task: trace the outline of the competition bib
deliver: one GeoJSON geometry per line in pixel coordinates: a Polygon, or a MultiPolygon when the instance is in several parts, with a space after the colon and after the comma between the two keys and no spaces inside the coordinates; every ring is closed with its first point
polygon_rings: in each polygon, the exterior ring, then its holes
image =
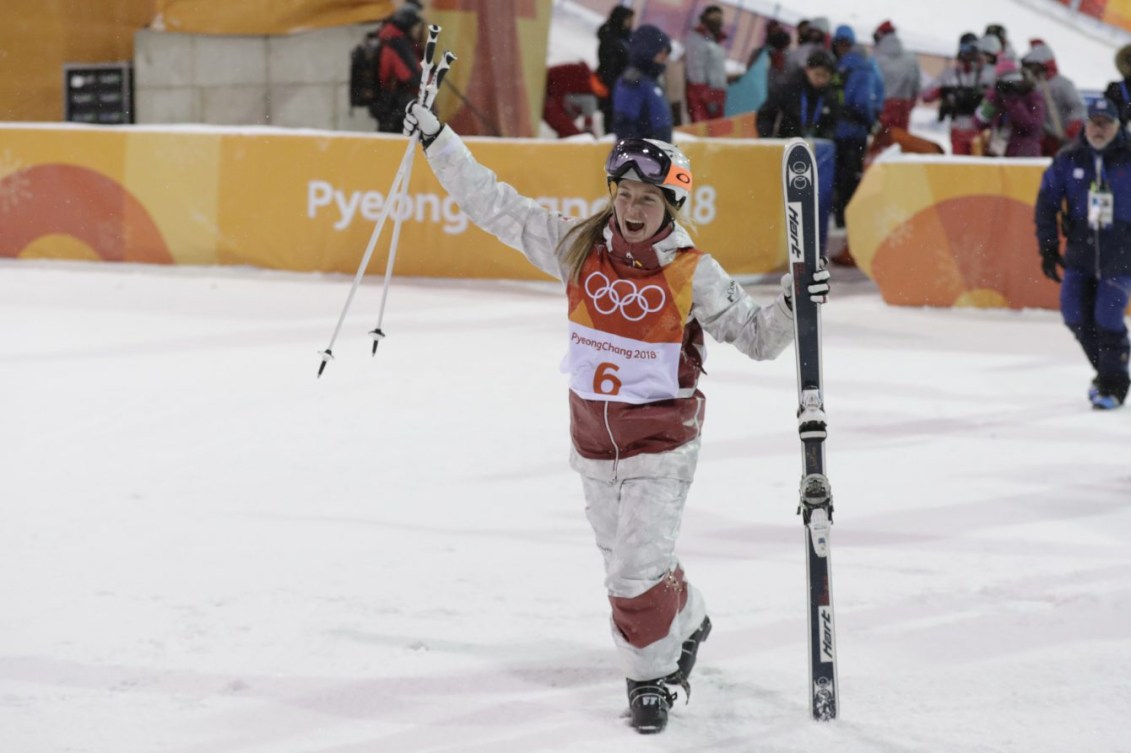
{"type": "Polygon", "coordinates": [[[584,265],[579,283],[569,283],[569,347],[564,368],[570,375],[570,389],[585,399],[635,403],[643,403],[672,398],[679,393],[678,373],[683,337],[692,299],[692,279],[698,260],[698,252],[690,251],[679,254],[673,263],[649,275],[620,275],[604,253],[591,255],[584,265]]]}

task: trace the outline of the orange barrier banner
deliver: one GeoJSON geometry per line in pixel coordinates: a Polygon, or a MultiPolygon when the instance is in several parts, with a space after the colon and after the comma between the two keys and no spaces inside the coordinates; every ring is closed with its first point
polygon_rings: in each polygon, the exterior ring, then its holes
{"type": "Polygon", "coordinates": [[[751,112],[724,118],[720,118],[679,126],[675,130],[679,132],[687,133],[699,137],[756,138],[758,138],[756,112],[751,112]]]}
{"type": "Polygon", "coordinates": [[[1079,13],[1090,16],[1104,23],[1124,29],[1131,30],[1131,0],[1058,0],[1061,4],[1069,7],[1079,13]]]}
{"type": "Polygon", "coordinates": [[[1127,30],[1131,30],[1131,0],[1107,0],[1101,20],[1105,23],[1127,30]]]}
{"type": "MultiPolygon", "coordinates": [[[[184,264],[235,264],[287,270],[353,273],[357,269],[408,143],[394,135],[252,129],[57,126],[29,128],[0,125],[0,257],[81,259],[184,264]]],[[[681,143],[695,169],[695,187],[687,211],[697,243],[736,275],[760,274],[784,267],[786,256],[780,183],[781,142],[713,139],[681,143]]],[[[402,218],[396,274],[421,276],[532,279],[541,277],[521,256],[476,228],[439,185],[418,153],[405,200],[395,208],[402,218]]],[[[468,139],[477,158],[520,191],[553,210],[576,216],[588,216],[607,199],[602,166],[609,144],[534,140],[468,139]]],[[[392,225],[388,221],[368,272],[383,274],[392,225]]]]}
{"type": "Polygon", "coordinates": [[[154,28],[166,31],[226,35],[282,35],[313,29],[377,21],[391,14],[399,5],[391,0],[238,0],[156,0],[156,16],[153,23],[154,28]]]}
{"type": "Polygon", "coordinates": [[[1034,204],[1047,159],[1005,159],[909,157],[873,162],[846,210],[849,248],[858,266],[876,282],[886,303],[913,306],[960,306],[1058,309],[1058,286],[1042,276],[1035,234],[1034,204]]]}

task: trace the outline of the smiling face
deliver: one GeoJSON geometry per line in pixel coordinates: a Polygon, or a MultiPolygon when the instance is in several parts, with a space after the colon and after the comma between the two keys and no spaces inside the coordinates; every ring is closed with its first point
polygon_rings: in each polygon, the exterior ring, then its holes
{"type": "Polygon", "coordinates": [[[622,179],[617,183],[613,199],[613,206],[620,233],[628,242],[639,242],[648,240],[660,230],[666,220],[667,210],[662,191],[659,187],[630,179],[622,179]]]}

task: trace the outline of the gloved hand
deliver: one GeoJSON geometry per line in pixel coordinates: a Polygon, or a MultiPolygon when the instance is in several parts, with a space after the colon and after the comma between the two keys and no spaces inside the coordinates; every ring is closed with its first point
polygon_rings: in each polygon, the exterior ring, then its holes
{"type": "MultiPolygon", "coordinates": [[[[813,275],[806,289],[812,302],[818,304],[822,304],[827,302],[830,289],[830,273],[827,267],[827,260],[822,257],[820,268],[813,275]]],[[[793,280],[792,273],[787,272],[781,279],[780,284],[787,304],[792,310],[793,280]]]]}
{"type": "Polygon", "coordinates": [[[1059,252],[1059,245],[1049,244],[1041,248],[1040,252],[1042,260],[1042,272],[1046,277],[1055,282],[1061,282],[1061,277],[1058,271],[1057,267],[1064,268],[1064,258],[1059,252]]]}
{"type": "Polygon", "coordinates": [[[403,129],[403,134],[411,138],[414,133],[419,133],[421,142],[425,147],[429,146],[438,135],[443,125],[432,111],[415,100],[406,105],[403,129]]]}

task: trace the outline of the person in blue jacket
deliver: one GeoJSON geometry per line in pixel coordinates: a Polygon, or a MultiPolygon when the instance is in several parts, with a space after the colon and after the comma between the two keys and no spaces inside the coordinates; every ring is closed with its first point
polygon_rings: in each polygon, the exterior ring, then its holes
{"type": "Polygon", "coordinates": [[[1043,274],[1056,282],[1061,282],[1060,268],[1064,269],[1059,302],[1065,324],[1078,340],[1096,373],[1088,393],[1094,408],[1105,410],[1122,406],[1131,383],[1128,371],[1129,341],[1124,316],[1131,294],[1131,144],[1127,133],[1120,126],[1118,107],[1110,100],[1102,97],[1089,105],[1087,123],[1076,141],[1060,150],[1044,173],[1036,203],[1035,220],[1043,274]],[[1060,233],[1066,238],[1064,255],[1060,250],[1060,233]]]}
{"type": "Polygon", "coordinates": [[[671,107],[659,82],[672,48],[669,36],[654,25],[642,25],[633,32],[629,42],[629,65],[618,80],[612,94],[613,130],[617,139],[634,138],[649,138],[671,142],[673,124],[671,107]]]}
{"type": "Polygon", "coordinates": [[[832,48],[838,62],[837,85],[841,98],[834,138],[836,149],[835,181],[833,211],[837,227],[845,227],[844,212],[861,179],[869,135],[877,121],[883,105],[883,83],[877,64],[857,43],[853,28],[842,24],[834,32],[832,48]]]}

